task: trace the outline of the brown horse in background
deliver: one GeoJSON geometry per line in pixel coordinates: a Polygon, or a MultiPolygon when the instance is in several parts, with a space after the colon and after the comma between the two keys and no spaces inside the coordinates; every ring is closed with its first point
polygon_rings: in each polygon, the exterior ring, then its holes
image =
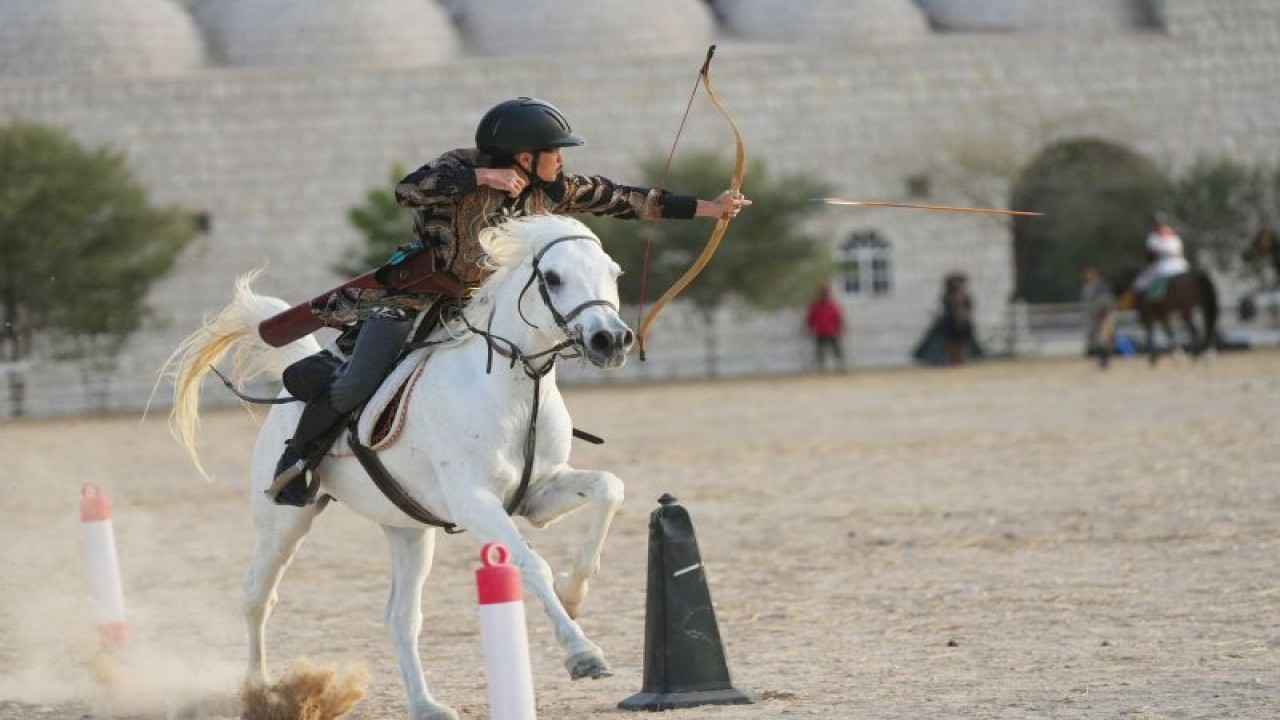
{"type": "Polygon", "coordinates": [[[1192,342],[1186,347],[1193,357],[1198,357],[1215,344],[1219,311],[1218,291],[1215,284],[1205,272],[1197,269],[1166,279],[1163,295],[1157,299],[1146,298],[1144,293],[1135,293],[1131,288],[1136,271],[1129,272],[1117,286],[1124,292],[1117,304],[1117,309],[1127,309],[1127,303],[1135,309],[1145,332],[1146,346],[1151,366],[1157,363],[1159,351],[1154,341],[1154,326],[1159,323],[1169,341],[1171,352],[1177,350],[1180,346],[1171,318],[1176,315],[1190,334],[1192,342]],[[1198,327],[1195,318],[1195,309],[1200,309],[1204,328],[1198,327]]]}
{"type": "Polygon", "coordinates": [[[1275,272],[1277,280],[1280,283],[1280,242],[1277,242],[1277,234],[1275,229],[1269,226],[1263,228],[1255,235],[1247,248],[1242,252],[1241,257],[1244,262],[1254,264],[1264,260],[1268,261],[1275,272]]]}

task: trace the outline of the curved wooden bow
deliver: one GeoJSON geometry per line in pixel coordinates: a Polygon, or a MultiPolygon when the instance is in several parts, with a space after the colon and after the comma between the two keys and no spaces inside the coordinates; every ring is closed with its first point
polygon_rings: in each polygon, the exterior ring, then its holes
{"type": "MultiPolygon", "coordinates": [[[[644,318],[637,332],[640,360],[645,360],[645,342],[649,331],[659,312],[692,282],[708,263],[716,251],[731,221],[731,216],[725,215],[718,219],[709,239],[700,254],[686,271],[654,304],[644,318]]],[[[744,175],[746,159],[745,144],[739,128],[716,96],[710,80],[709,69],[715,50],[714,44],[709,49],[699,77],[700,83],[714,106],[730,127],[734,136],[736,148],[735,164],[728,191],[735,194],[739,193],[744,175]]]]}

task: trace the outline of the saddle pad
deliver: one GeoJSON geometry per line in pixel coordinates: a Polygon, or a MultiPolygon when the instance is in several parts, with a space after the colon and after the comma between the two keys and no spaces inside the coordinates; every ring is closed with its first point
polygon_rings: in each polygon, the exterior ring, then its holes
{"type": "Polygon", "coordinates": [[[425,362],[430,353],[430,348],[421,348],[410,353],[393,371],[366,405],[358,421],[357,436],[361,443],[375,450],[380,450],[390,445],[398,438],[411,395],[416,385],[416,381],[425,366],[425,362]],[[381,416],[389,409],[393,410],[389,423],[379,423],[381,416]],[[381,424],[386,424],[386,432],[375,438],[375,428],[381,424]],[[403,390],[404,397],[395,402],[403,390]],[[390,408],[394,401],[395,407],[390,408]]]}
{"type": "Polygon", "coordinates": [[[1166,296],[1168,287],[1171,277],[1158,277],[1151,282],[1143,292],[1143,301],[1150,303],[1160,302],[1166,296]]]}
{"type": "MultiPolygon", "coordinates": [[[[398,439],[412,392],[430,354],[432,348],[419,348],[408,355],[395,367],[364,407],[357,421],[357,436],[361,443],[375,450],[380,450],[391,445],[398,439]]],[[[352,454],[343,434],[330,450],[329,456],[347,456],[352,454]]]]}

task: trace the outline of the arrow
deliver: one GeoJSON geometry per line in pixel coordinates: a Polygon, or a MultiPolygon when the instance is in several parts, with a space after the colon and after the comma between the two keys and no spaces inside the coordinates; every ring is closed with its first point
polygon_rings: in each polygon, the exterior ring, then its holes
{"type": "Polygon", "coordinates": [[[1036,217],[1043,216],[1044,213],[1025,211],[951,206],[870,201],[849,200],[834,198],[812,198],[811,201],[831,205],[841,205],[875,207],[887,207],[954,212],[1036,217]]]}

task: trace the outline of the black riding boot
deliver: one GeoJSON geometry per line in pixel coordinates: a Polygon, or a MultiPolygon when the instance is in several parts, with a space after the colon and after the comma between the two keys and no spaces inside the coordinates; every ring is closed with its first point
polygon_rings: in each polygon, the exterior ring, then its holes
{"type": "Polygon", "coordinates": [[[327,393],[323,393],[307,404],[301,416],[293,439],[286,442],[286,448],[277,465],[273,487],[283,482],[288,483],[279,490],[274,499],[277,504],[304,506],[309,498],[307,478],[307,463],[313,454],[325,451],[334,437],[334,430],[347,414],[332,408],[327,393]]]}
{"type": "MultiPolygon", "coordinates": [[[[289,482],[276,496],[276,502],[282,504],[304,505],[308,498],[306,475],[308,459],[315,453],[325,451],[335,436],[338,423],[370,398],[394,365],[413,324],[411,320],[388,317],[373,317],[364,322],[358,332],[349,363],[320,391],[315,393],[302,414],[294,439],[289,444],[277,467],[276,482],[289,482]]],[[[286,370],[286,387],[306,391],[299,382],[292,382],[286,370]]],[[[321,366],[322,375],[332,372],[325,366],[321,366]]],[[[304,368],[299,367],[298,375],[302,376],[304,368]]]]}

